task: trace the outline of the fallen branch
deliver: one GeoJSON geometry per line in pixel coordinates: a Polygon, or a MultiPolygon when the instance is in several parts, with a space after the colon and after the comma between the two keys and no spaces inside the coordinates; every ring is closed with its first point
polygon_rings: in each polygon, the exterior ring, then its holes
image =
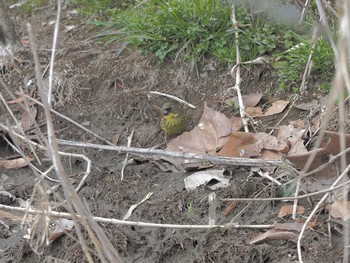
{"type": "MultiPolygon", "coordinates": [[[[160,228],[183,229],[203,229],[226,228],[238,228],[259,229],[263,229],[274,228],[274,225],[243,225],[232,223],[233,224],[213,225],[192,225],[170,224],[162,224],[142,222],[128,221],[120,220],[111,218],[97,217],[93,216],[92,218],[95,222],[115,224],[116,225],[134,226],[145,227],[160,228]]],[[[63,212],[50,211],[50,212],[33,209],[29,209],[18,207],[13,207],[5,205],[0,204],[0,209],[4,210],[22,212],[22,213],[37,214],[48,216],[70,219],[74,217],[71,214],[63,212]]],[[[81,216],[77,214],[75,215],[78,219],[81,216]]]]}

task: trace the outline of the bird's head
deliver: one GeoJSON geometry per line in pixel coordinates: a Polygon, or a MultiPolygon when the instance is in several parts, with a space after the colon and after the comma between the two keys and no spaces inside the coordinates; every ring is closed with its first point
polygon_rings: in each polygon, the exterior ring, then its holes
{"type": "Polygon", "coordinates": [[[162,114],[165,116],[171,114],[169,113],[173,113],[177,111],[176,109],[176,105],[175,107],[172,103],[169,102],[166,102],[162,107],[162,114]]]}

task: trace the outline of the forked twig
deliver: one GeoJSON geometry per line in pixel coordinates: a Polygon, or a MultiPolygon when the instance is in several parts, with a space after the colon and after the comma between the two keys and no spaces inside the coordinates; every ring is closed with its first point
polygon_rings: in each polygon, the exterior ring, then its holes
{"type": "Polygon", "coordinates": [[[240,88],[241,80],[241,76],[240,72],[241,66],[240,67],[241,61],[239,45],[239,34],[238,23],[236,19],[235,1],[233,1],[232,6],[231,20],[233,24],[233,26],[235,30],[235,36],[236,56],[236,64],[231,70],[231,76],[236,80],[236,84],[235,85],[232,89],[236,90],[237,94],[240,111],[240,117],[241,117],[245,132],[249,132],[248,126],[247,119],[245,116],[245,109],[240,88]],[[236,76],[234,77],[234,71],[236,71],[236,76]]]}

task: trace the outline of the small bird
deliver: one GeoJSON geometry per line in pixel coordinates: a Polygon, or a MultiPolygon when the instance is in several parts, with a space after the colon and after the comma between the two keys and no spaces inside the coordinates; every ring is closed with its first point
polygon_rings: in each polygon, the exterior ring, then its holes
{"type": "Polygon", "coordinates": [[[186,117],[184,113],[175,105],[169,102],[166,102],[162,107],[162,112],[163,116],[160,122],[160,125],[162,129],[165,133],[165,137],[166,139],[168,135],[178,135],[185,131],[186,127],[186,117]]]}

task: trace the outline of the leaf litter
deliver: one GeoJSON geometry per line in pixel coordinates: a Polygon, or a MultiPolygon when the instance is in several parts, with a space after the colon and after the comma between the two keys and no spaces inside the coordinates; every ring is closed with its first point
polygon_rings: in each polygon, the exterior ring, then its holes
{"type": "MultiPolygon", "coordinates": [[[[298,169],[303,169],[309,157],[315,153],[315,158],[308,171],[324,166],[320,171],[306,177],[301,186],[302,191],[309,193],[326,189],[337,179],[339,162],[331,163],[330,157],[340,153],[340,133],[326,131],[323,141],[319,148],[308,150],[306,146],[307,132],[315,132],[320,125],[319,118],[312,122],[307,124],[302,120],[291,121],[289,125],[282,125],[278,127],[276,136],[261,132],[253,133],[239,132],[225,115],[210,108],[205,104],[203,114],[198,124],[194,129],[179,136],[171,141],[165,151],[178,151],[186,153],[209,154],[230,157],[237,157],[267,159],[279,159],[286,158],[298,169]]],[[[252,238],[248,243],[252,244],[258,244],[275,240],[290,240],[295,242],[304,223],[298,220],[291,223],[275,223],[273,228],[252,238]]],[[[350,218],[350,202],[344,202],[337,199],[328,208],[331,216],[345,221],[350,218]]],[[[277,100],[262,116],[268,116],[280,113],[288,106],[288,101],[277,100]]],[[[195,185],[189,188],[194,189],[200,185],[205,184],[213,178],[206,176],[209,171],[195,174],[195,185]]],[[[292,214],[293,205],[283,205],[277,217],[282,218],[292,214]]],[[[170,162],[178,167],[185,163],[176,159],[166,158],[170,162]]],[[[305,212],[305,206],[298,206],[296,211],[299,216],[305,212]]],[[[346,148],[350,148],[350,135],[345,135],[346,148]]],[[[335,196],[340,196],[340,189],[335,196]]],[[[347,159],[350,160],[350,155],[346,154],[347,159]]],[[[202,168],[198,163],[197,169],[202,168]]],[[[197,166],[192,163],[192,168],[197,166]]],[[[251,115],[257,115],[253,111],[251,115]]],[[[185,183],[190,177],[186,177],[185,183]]]]}

